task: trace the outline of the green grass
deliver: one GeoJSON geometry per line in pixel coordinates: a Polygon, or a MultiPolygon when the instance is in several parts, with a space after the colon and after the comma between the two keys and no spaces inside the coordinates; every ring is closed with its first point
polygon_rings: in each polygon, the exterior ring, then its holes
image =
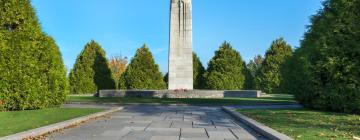
{"type": "Polygon", "coordinates": [[[293,138],[300,140],[329,140],[333,139],[340,140],[352,140],[354,136],[359,138],[360,134],[360,115],[355,115],[338,113],[317,111],[305,109],[252,109],[250,110],[238,110],[239,112],[256,120],[268,126],[293,138]]]}
{"type": "Polygon", "coordinates": [[[68,95],[70,96],[67,96],[66,102],[85,102],[106,103],[150,103],[171,104],[182,104],[203,105],[244,105],[265,104],[282,104],[293,103],[295,102],[293,96],[289,95],[272,95],[271,97],[253,98],[230,98],[208,99],[199,98],[189,99],[170,99],[148,98],[117,98],[113,97],[107,98],[100,98],[96,97],[88,96],[68,95]]]}
{"type": "Polygon", "coordinates": [[[102,111],[102,109],[80,109],[58,108],[48,108],[50,109],[35,110],[23,111],[1,112],[0,113],[0,137],[20,132],[40,127],[59,122],[67,120],[78,117],[83,116],[97,112],[102,111]]]}

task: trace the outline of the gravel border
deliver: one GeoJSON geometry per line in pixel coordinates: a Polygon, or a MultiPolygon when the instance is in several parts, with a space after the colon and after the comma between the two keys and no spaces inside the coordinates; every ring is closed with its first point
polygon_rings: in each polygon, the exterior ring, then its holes
{"type": "Polygon", "coordinates": [[[104,111],[92,114],[86,116],[80,117],[65,121],[38,128],[21,132],[11,135],[3,137],[0,138],[0,140],[20,140],[29,138],[33,138],[49,133],[76,125],[83,122],[110,114],[121,110],[124,108],[122,107],[115,107],[117,108],[112,108],[109,110],[104,111]]]}
{"type": "Polygon", "coordinates": [[[267,126],[252,119],[248,117],[237,112],[235,108],[228,107],[222,106],[222,110],[227,113],[229,114],[237,120],[243,123],[251,128],[260,134],[271,140],[294,140],[288,136],[273,129],[267,126]]]}

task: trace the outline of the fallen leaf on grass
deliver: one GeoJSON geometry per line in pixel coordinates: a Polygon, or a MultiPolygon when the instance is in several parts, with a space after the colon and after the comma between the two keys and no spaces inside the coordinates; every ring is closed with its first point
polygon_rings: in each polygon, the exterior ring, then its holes
{"type": "Polygon", "coordinates": [[[360,140],[360,137],[353,136],[353,139],[356,140],[360,140]]]}

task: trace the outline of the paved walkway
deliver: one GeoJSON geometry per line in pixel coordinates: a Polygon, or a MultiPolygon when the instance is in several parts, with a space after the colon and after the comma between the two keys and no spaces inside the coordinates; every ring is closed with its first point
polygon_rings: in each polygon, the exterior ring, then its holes
{"type": "Polygon", "coordinates": [[[242,105],[234,106],[228,106],[231,107],[238,109],[296,109],[303,108],[303,106],[299,104],[295,104],[283,105],[274,105],[268,104],[270,105],[253,105],[249,106],[251,105],[247,106],[242,105]]]}
{"type": "Polygon", "coordinates": [[[48,137],[49,140],[130,140],[233,140],[237,139],[244,140],[261,140],[265,139],[258,135],[242,124],[240,124],[235,121],[218,107],[181,106],[126,106],[124,110],[119,112],[114,113],[109,117],[87,123],[75,128],[69,129],[59,133],[55,133],[48,137]]]}

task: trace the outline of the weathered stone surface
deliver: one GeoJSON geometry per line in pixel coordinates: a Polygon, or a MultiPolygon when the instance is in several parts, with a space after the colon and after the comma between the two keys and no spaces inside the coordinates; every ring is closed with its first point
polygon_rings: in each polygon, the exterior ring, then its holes
{"type": "Polygon", "coordinates": [[[182,128],[181,131],[181,137],[179,138],[199,138],[197,139],[204,138],[208,138],[208,137],[204,128],[182,128]]]}
{"type": "Polygon", "coordinates": [[[168,140],[174,139],[179,140],[212,140],[237,139],[235,138],[244,139],[242,138],[251,139],[251,136],[258,137],[248,130],[236,123],[232,125],[227,125],[235,121],[230,116],[223,112],[218,107],[192,106],[128,106],[121,112],[113,113],[110,117],[99,120],[71,129],[64,131],[66,132],[52,134],[52,135],[46,139],[63,140],[73,139],[77,140],[90,139],[111,140],[113,139],[118,140],[149,140],[154,139],[159,140],[163,139],[168,140]],[[173,121],[163,120],[161,121],[154,119],[161,116],[166,118],[173,117],[186,116],[192,115],[193,121],[173,121]],[[222,116],[221,119],[214,117],[203,117],[213,115],[215,114],[222,116]],[[223,128],[215,128],[216,124],[221,125],[221,123],[227,124],[221,127],[223,128]],[[171,128],[170,124],[179,128],[171,128]],[[120,116],[133,116],[124,118],[120,116]],[[145,120],[139,120],[135,118],[140,118],[145,120]]]}
{"type": "Polygon", "coordinates": [[[209,136],[209,138],[214,138],[229,139],[236,139],[236,137],[228,130],[223,130],[211,131],[207,130],[207,132],[209,136]]]}
{"type": "Polygon", "coordinates": [[[169,86],[168,88],[172,90],[177,89],[186,89],[193,90],[193,73],[192,50],[192,0],[171,0],[170,28],[170,37],[169,60],[169,86]]]}
{"type": "Polygon", "coordinates": [[[229,91],[217,90],[190,90],[184,91],[162,90],[100,90],[99,95],[99,97],[133,97],[154,98],[222,98],[226,97],[245,98],[254,98],[261,97],[261,91],[253,90],[233,90],[229,91]]]}

